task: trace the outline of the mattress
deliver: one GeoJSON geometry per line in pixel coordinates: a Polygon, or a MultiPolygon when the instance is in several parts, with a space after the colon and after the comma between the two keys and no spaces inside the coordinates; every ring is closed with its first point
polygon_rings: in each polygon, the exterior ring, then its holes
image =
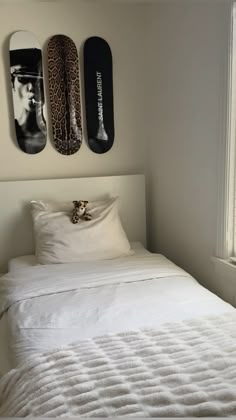
{"type": "Polygon", "coordinates": [[[3,373],[25,361],[37,354],[80,340],[109,333],[116,333],[143,328],[157,328],[167,322],[179,321],[211,315],[217,315],[235,311],[231,306],[203,287],[193,278],[162,255],[150,253],[146,250],[139,248],[134,255],[107,261],[41,266],[43,265],[30,266],[9,272],[0,282],[0,327],[1,335],[0,340],[3,363],[1,367],[3,373]]]}

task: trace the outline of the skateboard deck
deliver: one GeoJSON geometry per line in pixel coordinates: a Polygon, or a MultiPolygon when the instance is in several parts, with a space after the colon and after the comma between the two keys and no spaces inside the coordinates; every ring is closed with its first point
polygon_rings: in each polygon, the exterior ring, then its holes
{"type": "Polygon", "coordinates": [[[46,144],[46,123],[44,115],[44,88],[42,62],[42,54],[40,46],[37,40],[33,34],[27,31],[16,31],[10,38],[9,48],[10,60],[10,70],[11,82],[13,105],[15,128],[17,142],[22,151],[29,154],[35,154],[41,152],[44,148],[46,144]]]}
{"type": "Polygon", "coordinates": [[[112,56],[110,48],[107,42],[103,39],[99,37],[90,37],[85,41],[84,48],[84,72],[85,94],[86,123],[87,133],[87,139],[89,147],[94,153],[104,153],[110,150],[114,141],[114,122],[113,99],[113,86],[112,63],[112,56]]]}
{"type": "Polygon", "coordinates": [[[54,143],[57,151],[65,155],[70,155],[76,153],[80,148],[82,141],[81,112],[80,99],[80,83],[78,57],[77,49],[73,41],[68,37],[64,35],[55,35],[49,39],[48,46],[48,72],[49,94],[51,110],[51,117],[54,143]]]}

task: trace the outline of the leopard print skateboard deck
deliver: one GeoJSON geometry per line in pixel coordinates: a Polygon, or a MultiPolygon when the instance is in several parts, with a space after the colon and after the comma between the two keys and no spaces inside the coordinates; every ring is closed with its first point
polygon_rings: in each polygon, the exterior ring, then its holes
{"type": "Polygon", "coordinates": [[[27,31],[16,31],[10,38],[9,50],[10,56],[10,69],[12,93],[14,114],[15,130],[17,142],[22,151],[29,154],[35,154],[41,152],[44,148],[46,144],[46,123],[44,115],[44,90],[43,81],[42,58],[41,48],[37,40],[33,34],[27,31]]]}
{"type": "Polygon", "coordinates": [[[87,138],[88,144],[91,150],[96,153],[104,153],[110,150],[114,141],[114,122],[113,99],[113,86],[112,63],[112,56],[110,48],[107,42],[103,39],[99,37],[90,37],[85,41],[84,48],[84,71],[85,93],[86,122],[87,130],[87,138]]]}
{"type": "Polygon", "coordinates": [[[82,141],[81,112],[80,99],[80,83],[78,57],[77,49],[73,41],[68,37],[64,35],[56,35],[51,37],[48,43],[48,66],[49,88],[49,92],[51,111],[51,117],[54,143],[57,151],[65,155],[70,155],[76,153],[80,148],[82,141]]]}

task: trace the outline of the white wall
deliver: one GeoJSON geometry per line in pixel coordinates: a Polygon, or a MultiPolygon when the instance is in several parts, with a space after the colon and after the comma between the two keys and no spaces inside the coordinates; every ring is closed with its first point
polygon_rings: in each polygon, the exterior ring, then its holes
{"type": "Polygon", "coordinates": [[[134,6],[124,3],[112,2],[104,3],[75,0],[55,2],[19,2],[0,3],[0,39],[1,45],[0,76],[0,125],[1,129],[0,168],[0,180],[52,178],[133,173],[145,172],[145,156],[146,130],[142,120],[143,110],[144,85],[140,81],[143,76],[144,61],[139,54],[145,50],[144,44],[145,20],[145,7],[141,5],[134,6]],[[53,148],[50,119],[48,121],[49,134],[46,148],[40,153],[36,155],[27,155],[16,146],[14,139],[14,128],[10,84],[8,48],[10,35],[17,30],[28,30],[34,33],[43,47],[45,60],[47,39],[54,34],[60,33],[70,36],[79,48],[87,37],[97,35],[105,38],[111,46],[113,55],[114,75],[114,98],[115,140],[113,148],[107,153],[103,155],[98,155],[90,151],[84,141],[79,152],[72,156],[64,156],[60,154],[53,148]]]}
{"type": "Polygon", "coordinates": [[[201,283],[230,300],[235,292],[222,275],[217,278],[212,260],[215,253],[216,237],[219,164],[222,157],[219,155],[220,145],[224,138],[227,83],[227,60],[230,25],[230,1],[212,0],[183,0],[173,1],[161,1],[151,7],[149,24],[151,75],[152,84],[150,93],[154,93],[150,107],[151,112],[149,154],[149,230],[151,248],[155,251],[161,252],[194,275],[201,283]]]}

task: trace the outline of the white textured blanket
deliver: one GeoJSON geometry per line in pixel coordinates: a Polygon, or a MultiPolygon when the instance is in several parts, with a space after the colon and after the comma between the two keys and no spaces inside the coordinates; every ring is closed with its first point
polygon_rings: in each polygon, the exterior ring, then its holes
{"type": "Polygon", "coordinates": [[[165,325],[157,330],[142,330],[104,336],[91,339],[84,339],[77,343],[52,352],[41,355],[5,375],[0,382],[0,416],[21,417],[25,416],[40,417],[76,416],[101,417],[127,415],[152,417],[219,416],[236,416],[236,315],[232,312],[219,317],[211,317],[165,325]]]}

